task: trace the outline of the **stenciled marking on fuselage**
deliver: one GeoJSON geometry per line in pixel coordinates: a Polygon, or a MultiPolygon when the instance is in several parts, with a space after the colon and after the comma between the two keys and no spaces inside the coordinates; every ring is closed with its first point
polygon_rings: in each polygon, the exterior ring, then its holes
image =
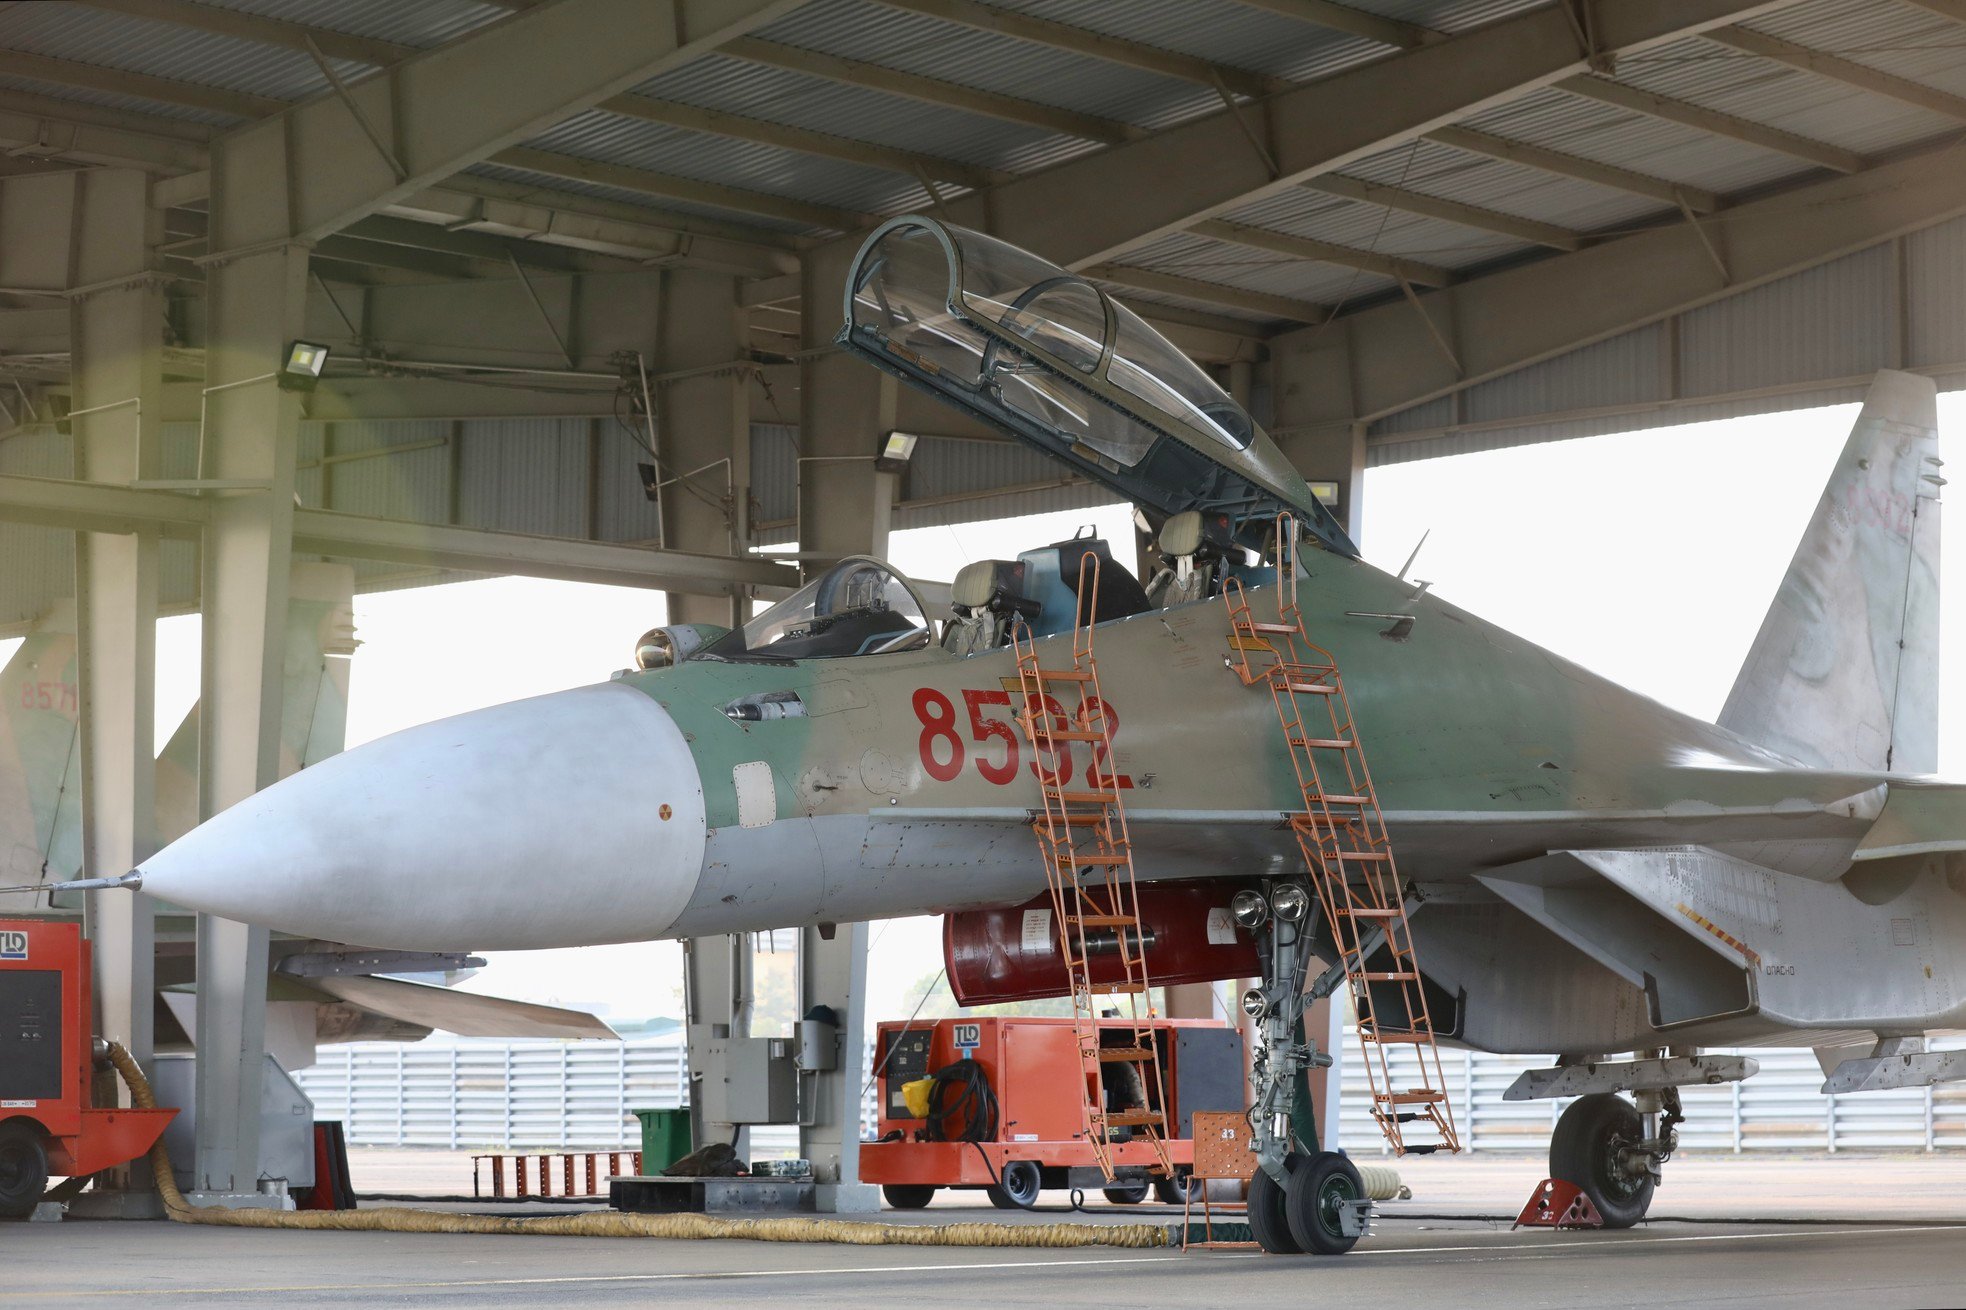
{"type": "MultiPolygon", "coordinates": [[[[917,688],[910,699],[920,727],[918,754],[925,773],[938,782],[954,782],[968,765],[984,780],[998,786],[1009,785],[1026,765],[1023,753],[1028,741],[1012,707],[1012,694],[1024,694],[1015,679],[1004,679],[998,690],[963,689],[959,692],[967,714],[968,741],[961,735],[956,707],[949,694],[932,687],[917,688]],[[1000,753],[992,759],[987,748],[1000,743],[1000,753]]],[[[1089,789],[1133,789],[1134,781],[1124,771],[1107,776],[1111,748],[1120,720],[1116,710],[1098,697],[1090,697],[1086,704],[1102,709],[1105,741],[1079,744],[1092,746],[1082,780],[1089,789]]],[[[1070,742],[1055,742],[1033,749],[1027,768],[1045,786],[1063,786],[1072,781],[1077,763],[1070,742]]],[[[1062,730],[1079,727],[1054,697],[1043,697],[1043,714],[1062,730]]]]}

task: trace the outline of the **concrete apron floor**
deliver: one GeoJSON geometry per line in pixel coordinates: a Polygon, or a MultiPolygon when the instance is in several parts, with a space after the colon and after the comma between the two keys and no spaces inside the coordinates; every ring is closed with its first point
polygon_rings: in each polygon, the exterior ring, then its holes
{"type": "MultiPolygon", "coordinates": [[[[1376,1234],[1346,1258],[1279,1258],[1248,1252],[930,1248],[570,1238],[254,1231],[106,1221],[0,1225],[0,1306],[112,1304],[139,1297],[151,1305],[230,1303],[510,1305],[757,1302],[761,1297],[862,1308],[871,1298],[1049,1307],[1074,1301],[1223,1305],[1233,1298],[1390,1297],[1479,1306],[1762,1303],[1809,1306],[1924,1306],[1966,1303],[1966,1158],[1922,1157],[1714,1158],[1679,1161],[1655,1214],[1687,1214],[1619,1233],[1508,1232],[1508,1220],[1539,1176],[1536,1161],[1514,1158],[1408,1162],[1401,1170],[1416,1197],[1383,1205],[1376,1234]]],[[[971,1194],[955,1194],[922,1213],[885,1212],[886,1221],[1101,1221],[1096,1199],[1084,1215],[1001,1213],[971,1194]]],[[[562,1202],[498,1208],[526,1213],[575,1208],[562,1202]]],[[[1109,1213],[1103,1222],[1138,1222],[1148,1215],[1109,1213]]]]}

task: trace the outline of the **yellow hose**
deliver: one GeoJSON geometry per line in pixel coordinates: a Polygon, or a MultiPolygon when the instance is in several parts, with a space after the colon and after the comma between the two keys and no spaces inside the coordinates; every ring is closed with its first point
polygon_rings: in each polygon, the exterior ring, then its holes
{"type": "MultiPolygon", "coordinates": [[[[750,1240],[777,1242],[825,1242],[859,1245],[1070,1248],[1093,1247],[1148,1248],[1168,1245],[1168,1229],[1159,1225],[1044,1224],[1018,1225],[972,1222],[933,1226],[790,1217],[734,1219],[692,1213],[653,1215],[608,1212],[531,1218],[517,1218],[397,1208],[339,1211],[295,1211],[193,1206],[183,1197],[161,1139],[151,1149],[150,1162],[169,1219],[182,1223],[241,1227],[322,1230],[750,1240]]],[[[119,1044],[109,1043],[109,1055],[139,1108],[154,1108],[154,1093],[138,1064],[119,1044]]]]}

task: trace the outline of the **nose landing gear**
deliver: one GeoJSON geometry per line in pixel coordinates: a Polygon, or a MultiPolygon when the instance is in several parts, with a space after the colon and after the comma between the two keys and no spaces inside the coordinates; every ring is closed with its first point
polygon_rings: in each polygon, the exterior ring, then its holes
{"type": "Polygon", "coordinates": [[[1370,1204],[1357,1170],[1342,1154],[1315,1150],[1320,1135],[1302,1074],[1308,1068],[1330,1066],[1333,1058],[1307,1039],[1302,1018],[1306,1004],[1328,995],[1344,982],[1343,970],[1326,971],[1306,991],[1305,981],[1311,956],[1310,894],[1300,883],[1283,883],[1264,893],[1240,892],[1231,907],[1241,922],[1255,933],[1263,971],[1262,984],[1242,997],[1242,1010],[1256,1021],[1258,1041],[1252,1078],[1255,1094],[1249,1116],[1258,1166],[1249,1188],[1248,1213],[1253,1237],[1270,1254],[1343,1254],[1368,1231],[1370,1204]]]}

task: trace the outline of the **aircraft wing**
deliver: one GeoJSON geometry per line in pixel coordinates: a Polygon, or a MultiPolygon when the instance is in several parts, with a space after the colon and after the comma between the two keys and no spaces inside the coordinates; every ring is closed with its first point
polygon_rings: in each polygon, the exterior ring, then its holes
{"type": "Polygon", "coordinates": [[[619,1035],[605,1022],[586,1012],[465,992],[380,976],[346,975],[307,979],[307,984],[348,1003],[408,1023],[471,1037],[613,1039],[619,1035]]]}

